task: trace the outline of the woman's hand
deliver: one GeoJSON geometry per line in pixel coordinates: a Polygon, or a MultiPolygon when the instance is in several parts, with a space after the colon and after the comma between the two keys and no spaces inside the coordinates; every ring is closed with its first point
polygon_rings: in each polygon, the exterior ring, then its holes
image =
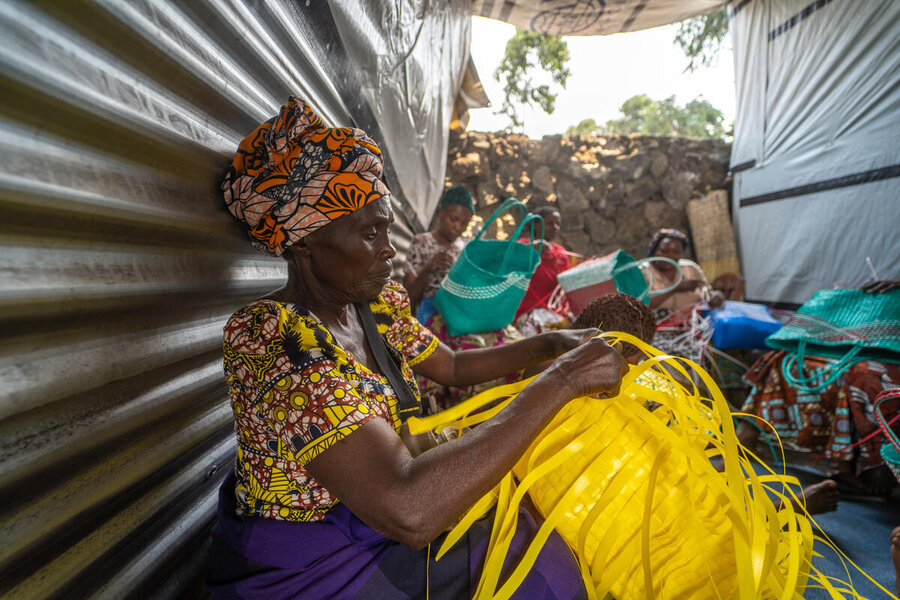
{"type": "Polygon", "coordinates": [[[429,271],[432,272],[440,270],[448,271],[452,266],[455,261],[455,259],[452,254],[446,251],[438,251],[432,258],[429,264],[429,271]]]}
{"type": "Polygon", "coordinates": [[[532,247],[542,255],[549,253],[552,249],[551,243],[545,240],[535,240],[532,247]]]}
{"type": "Polygon", "coordinates": [[[724,306],[725,300],[724,294],[720,291],[716,290],[710,290],[709,294],[709,298],[707,303],[711,309],[716,309],[720,308],[724,306]]]}
{"type": "Polygon", "coordinates": [[[559,330],[541,333],[538,337],[543,337],[547,339],[549,346],[549,352],[542,358],[555,358],[581,345],[593,337],[599,334],[600,330],[596,328],[589,328],[585,329],[575,329],[559,330]]]}
{"type": "MultiPolygon", "coordinates": [[[[623,356],[600,337],[593,337],[572,350],[558,357],[540,377],[555,381],[559,385],[569,390],[568,399],[591,395],[601,395],[605,397],[613,397],[618,395],[622,377],[628,372],[628,365],[623,356]]],[[[576,330],[583,332],[591,330],[576,330]]]]}
{"type": "Polygon", "coordinates": [[[692,291],[702,286],[707,285],[706,281],[702,279],[698,278],[683,278],[674,291],[683,292],[692,291]]]}
{"type": "Polygon", "coordinates": [[[859,288],[869,294],[879,294],[888,292],[900,288],[900,280],[878,280],[867,283],[859,288]]]}

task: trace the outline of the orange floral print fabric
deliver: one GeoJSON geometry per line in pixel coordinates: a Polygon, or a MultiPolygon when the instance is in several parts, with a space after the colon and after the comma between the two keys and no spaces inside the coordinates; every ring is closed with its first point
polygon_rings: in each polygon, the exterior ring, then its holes
{"type": "Polygon", "coordinates": [[[293,243],[334,220],[361,208],[374,200],[390,194],[380,179],[383,167],[381,151],[375,142],[362,130],[353,128],[326,128],[317,114],[304,101],[292,96],[276,116],[262,124],[241,142],[221,186],[226,206],[235,217],[247,225],[254,245],[268,254],[279,256],[293,243]]]}

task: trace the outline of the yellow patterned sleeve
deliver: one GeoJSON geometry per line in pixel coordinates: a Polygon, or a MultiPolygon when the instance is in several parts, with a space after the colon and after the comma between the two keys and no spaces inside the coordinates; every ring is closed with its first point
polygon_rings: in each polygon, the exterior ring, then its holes
{"type": "Polygon", "coordinates": [[[381,295],[370,303],[379,331],[393,348],[402,356],[409,366],[413,366],[423,361],[435,352],[439,342],[434,333],[419,322],[411,313],[410,302],[407,292],[399,283],[392,281],[383,290],[381,295]]]}

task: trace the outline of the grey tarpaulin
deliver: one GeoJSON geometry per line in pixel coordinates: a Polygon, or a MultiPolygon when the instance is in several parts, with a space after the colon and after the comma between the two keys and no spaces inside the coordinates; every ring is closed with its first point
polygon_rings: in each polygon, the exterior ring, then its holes
{"type": "Polygon", "coordinates": [[[598,35],[641,30],[680,21],[692,17],[721,9],[726,3],[720,0],[499,0],[474,0],[472,4],[472,14],[508,22],[520,28],[552,35],[598,35]]]}
{"type": "Polygon", "coordinates": [[[791,303],[804,303],[816,291],[837,283],[856,287],[876,273],[879,278],[900,278],[900,98],[900,3],[895,0],[757,0],[735,3],[730,23],[734,44],[737,91],[737,117],[731,164],[735,173],[733,204],[748,298],[791,303]]]}

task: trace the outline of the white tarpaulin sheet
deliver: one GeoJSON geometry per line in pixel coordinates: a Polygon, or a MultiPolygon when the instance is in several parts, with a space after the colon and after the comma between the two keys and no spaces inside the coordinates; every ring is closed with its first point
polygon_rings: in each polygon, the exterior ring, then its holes
{"type": "Polygon", "coordinates": [[[692,17],[721,9],[726,3],[720,0],[498,0],[473,0],[471,14],[479,16],[501,20],[515,25],[520,28],[551,35],[599,35],[641,30],[680,21],[692,17]]]}
{"type": "Polygon", "coordinates": [[[774,302],[804,303],[817,291],[838,283],[855,287],[873,275],[867,257],[879,278],[900,278],[900,9],[897,0],[745,0],[737,4],[730,25],[734,42],[737,89],[737,117],[731,165],[735,175],[733,203],[748,298],[774,302]]]}

